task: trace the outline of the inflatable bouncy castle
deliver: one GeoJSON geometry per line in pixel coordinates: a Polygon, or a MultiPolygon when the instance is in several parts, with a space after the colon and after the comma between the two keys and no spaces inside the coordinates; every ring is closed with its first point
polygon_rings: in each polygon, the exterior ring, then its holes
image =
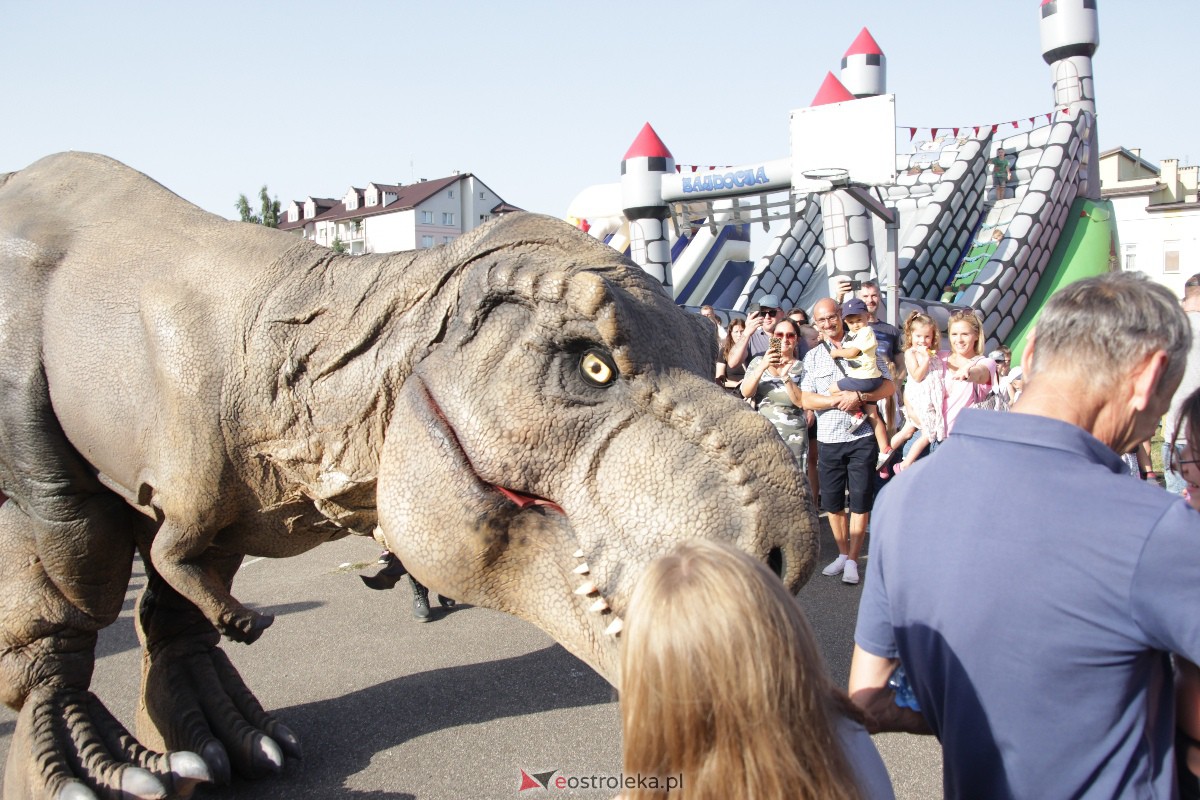
{"type": "Polygon", "coordinates": [[[1003,132],[1017,122],[944,130],[934,129],[908,153],[896,154],[895,97],[886,94],[886,55],[865,27],[844,55],[839,76],[828,74],[809,107],[791,112],[791,153],[787,158],[729,167],[680,166],[650,125],[644,126],[622,161],[621,183],[590,187],[579,194],[568,209],[569,219],[632,257],[688,307],[708,304],[738,312],[764,291],[777,294],[785,306],[808,307],[843,280],[876,280],[888,295],[892,323],[919,307],[944,324],[953,310],[972,308],[983,322],[989,348],[1004,342],[1017,354],[1043,302],[1062,284],[1112,269],[1116,235],[1110,205],[1100,200],[1095,99],[1091,59],[1099,43],[1097,12],[1093,0],[1042,0],[1039,8],[1042,56],[1051,69],[1053,110],[1029,120],[1028,130],[1003,132]],[[775,234],[763,256],[750,261],[750,229],[758,224],[775,234]]]}

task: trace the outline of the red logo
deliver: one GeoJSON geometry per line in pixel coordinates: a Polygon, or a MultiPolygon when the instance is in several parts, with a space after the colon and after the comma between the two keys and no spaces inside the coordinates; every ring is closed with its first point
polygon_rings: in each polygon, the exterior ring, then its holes
{"type": "Polygon", "coordinates": [[[532,789],[547,789],[549,781],[558,770],[556,769],[545,772],[531,774],[522,769],[521,771],[521,782],[518,791],[521,792],[532,789]]]}

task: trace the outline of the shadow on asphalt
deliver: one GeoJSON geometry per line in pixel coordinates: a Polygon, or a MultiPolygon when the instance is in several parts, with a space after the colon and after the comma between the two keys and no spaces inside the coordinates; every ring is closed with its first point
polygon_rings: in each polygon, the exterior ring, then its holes
{"type": "MultiPolygon", "coordinates": [[[[141,647],[132,621],[120,620],[106,628],[106,635],[99,637],[96,647],[96,660],[130,650],[137,650],[141,647]]],[[[263,609],[252,603],[246,605],[250,608],[272,614],[277,617],[304,612],[322,606],[321,602],[297,602],[274,606],[263,609]]],[[[131,582],[130,591],[130,598],[125,601],[123,616],[129,615],[133,613],[136,596],[135,592],[140,593],[144,581],[136,587],[131,582]]]]}
{"type": "MultiPolygon", "coordinates": [[[[382,791],[354,792],[346,787],[350,778],[367,767],[375,757],[409,741],[437,731],[486,723],[497,719],[535,714],[540,712],[611,703],[616,693],[610,684],[560,646],[554,645],[517,657],[427,671],[401,677],[328,700],[273,710],[274,715],[302,737],[305,760],[288,762],[283,775],[260,782],[236,780],[231,787],[210,792],[223,798],[320,798],[347,797],[404,800],[415,795],[382,791]],[[537,676],[537,680],[523,680],[521,676],[537,676]]],[[[441,772],[470,754],[446,752],[445,759],[421,766],[431,772],[441,772]]]]}

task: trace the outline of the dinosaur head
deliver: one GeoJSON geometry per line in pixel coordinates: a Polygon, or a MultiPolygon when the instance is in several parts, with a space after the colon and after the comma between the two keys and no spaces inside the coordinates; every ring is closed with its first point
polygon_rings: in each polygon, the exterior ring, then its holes
{"type": "Polygon", "coordinates": [[[629,595],[645,565],[686,538],[723,539],[766,561],[794,591],[808,579],[817,553],[817,522],[805,479],[771,424],[712,381],[716,339],[710,322],[680,310],[657,284],[618,253],[559,221],[531,215],[512,215],[479,231],[448,252],[456,266],[426,313],[441,317],[423,321],[439,332],[401,387],[386,435],[378,485],[379,520],[389,546],[420,580],[443,595],[512,613],[533,622],[612,681],[617,681],[617,638],[629,595]]]}

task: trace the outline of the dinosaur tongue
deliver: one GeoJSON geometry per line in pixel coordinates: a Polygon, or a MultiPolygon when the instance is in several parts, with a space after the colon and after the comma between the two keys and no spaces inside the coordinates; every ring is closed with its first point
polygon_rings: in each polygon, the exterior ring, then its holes
{"type": "Polygon", "coordinates": [[[523,510],[530,507],[537,506],[544,506],[557,511],[560,513],[565,513],[561,507],[552,501],[542,498],[526,494],[497,485],[494,485],[496,489],[519,508],[523,510]]]}

